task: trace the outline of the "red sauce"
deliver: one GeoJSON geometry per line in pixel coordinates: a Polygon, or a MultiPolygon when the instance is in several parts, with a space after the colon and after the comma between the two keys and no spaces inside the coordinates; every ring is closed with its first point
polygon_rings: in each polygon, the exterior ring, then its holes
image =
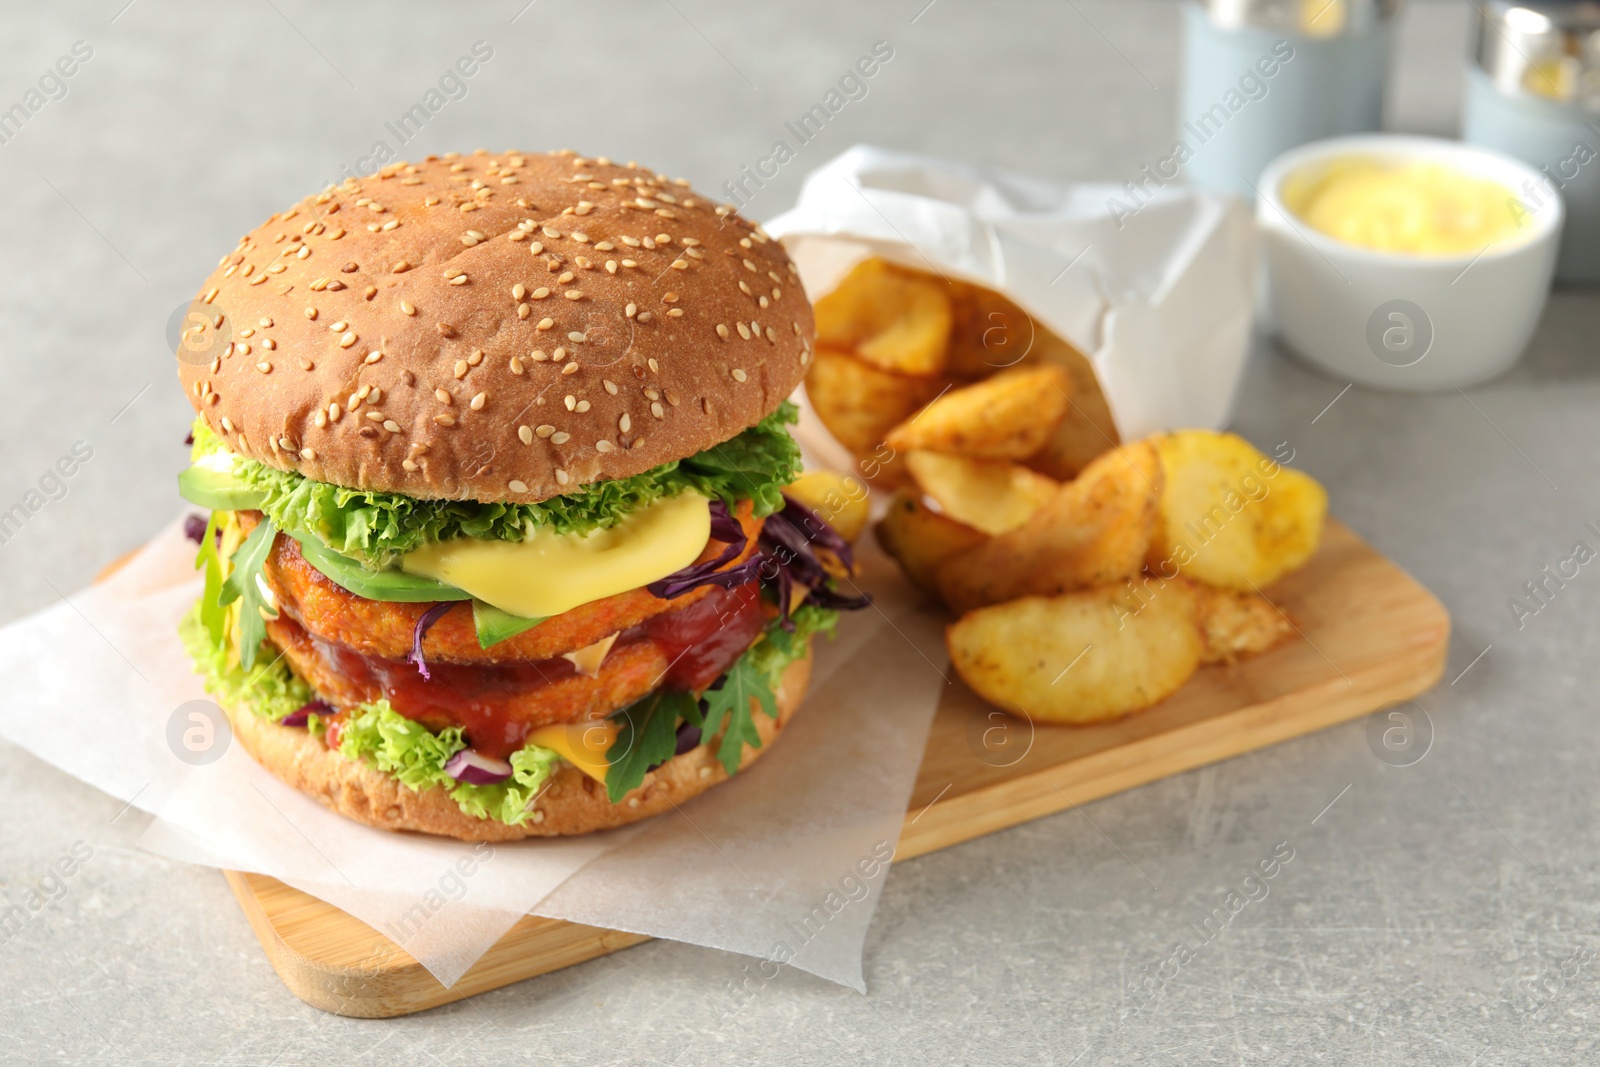
{"type": "Polygon", "coordinates": [[[708,687],[735,662],[761,632],[766,620],[758,583],[754,582],[729,589],[714,588],[711,593],[687,608],[647,620],[640,629],[662,648],[671,664],[663,680],[663,688],[698,692],[708,687]]]}
{"type": "MultiPolygon", "coordinates": [[[[522,747],[533,724],[505,713],[507,698],[572,675],[576,668],[564,658],[495,665],[469,665],[429,662],[430,679],[425,679],[412,663],[367,656],[346,646],[311,636],[316,652],[340,675],[362,689],[380,688],[398,714],[436,726],[441,719],[462,726],[469,745],[487,755],[503,758],[522,747]]],[[[652,640],[662,651],[670,666],[658,682],[661,688],[699,692],[723,675],[759,635],[768,617],[756,582],[729,589],[716,588],[688,607],[656,616],[620,634],[617,648],[638,640],[652,640]]],[[[337,748],[343,714],[330,721],[326,743],[337,748]]]]}

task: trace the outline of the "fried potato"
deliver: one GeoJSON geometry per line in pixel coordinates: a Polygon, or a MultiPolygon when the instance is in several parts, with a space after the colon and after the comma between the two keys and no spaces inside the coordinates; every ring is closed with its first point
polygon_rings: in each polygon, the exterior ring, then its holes
{"type": "Polygon", "coordinates": [[[1050,500],[1023,523],[971,552],[951,559],[939,569],[937,577],[940,594],[956,613],[1026,595],[1052,595],[1135,577],[1142,570],[1155,526],[1163,474],[1155,446],[1143,440],[1098,457],[1077,479],[1061,486],[1050,500]]]}
{"type": "Polygon", "coordinates": [[[908,577],[916,584],[930,591],[936,591],[935,574],[940,564],[982,545],[987,538],[983,533],[927,508],[913,489],[900,489],[892,496],[886,513],[873,530],[881,547],[898,562],[908,577]]]}
{"type": "Polygon", "coordinates": [[[1146,562],[1164,577],[1177,572],[1219,588],[1252,591],[1303,565],[1319,547],[1327,506],[1326,490],[1309,475],[1279,465],[1236,435],[1191,429],[1154,438],[1166,473],[1155,532],[1146,562]]]}
{"type": "Polygon", "coordinates": [[[1052,477],[1065,479],[1074,477],[1096,457],[1119,444],[1121,440],[1110,411],[1109,404],[1088,359],[1072,345],[1041,328],[1033,346],[1040,362],[1064,368],[1070,377],[1070,401],[1066,415],[1044,447],[1028,460],[1030,466],[1052,477]]]}
{"type": "Polygon", "coordinates": [[[1070,375],[1063,369],[1052,365],[1007,370],[980,382],[943,393],[906,422],[892,429],[884,440],[898,451],[923,450],[984,458],[1022,460],[1037,452],[1049,441],[1069,409],[1070,375]]]}
{"type": "Polygon", "coordinates": [[[1290,620],[1266,598],[1256,593],[1240,593],[1197,584],[1198,623],[1203,643],[1202,664],[1228,663],[1269,650],[1287,638],[1294,631],[1290,620]]]}
{"type": "Polygon", "coordinates": [[[1001,534],[1020,525],[1054,496],[1059,483],[1020,465],[1000,461],[975,459],[932,452],[914,451],[906,454],[905,462],[917,487],[936,503],[941,513],[959,522],[991,535],[1001,534]]]}
{"type": "Polygon", "coordinates": [[[932,376],[942,372],[951,328],[951,307],[946,285],[942,280],[900,269],[877,257],[858,263],[833,291],[815,302],[816,335],[819,344],[853,351],[859,358],[882,369],[906,375],[932,376]]]}
{"type": "Polygon", "coordinates": [[[946,372],[956,378],[981,379],[1002,370],[1038,362],[1037,335],[1042,329],[1029,314],[1004,296],[979,286],[957,281],[951,285],[952,326],[946,357],[946,372]]]}
{"type": "Polygon", "coordinates": [[[1028,597],[972,611],[947,628],[946,641],[954,668],[979,696],[999,707],[1037,721],[1078,724],[1096,723],[1146,708],[1173,693],[1193,674],[1201,660],[1202,644],[1197,620],[1197,597],[1192,583],[1181,580],[1163,582],[1147,578],[1140,582],[1098,587],[1053,597],[1028,597]]]}
{"type": "Polygon", "coordinates": [[[795,481],[784,487],[783,493],[809,508],[847,541],[853,542],[860,536],[870,518],[870,500],[868,487],[854,477],[829,471],[804,471],[795,481]]]}
{"type": "Polygon", "coordinates": [[[941,386],[937,380],[911,378],[890,373],[836,350],[819,347],[806,378],[807,394],[819,418],[833,436],[854,453],[869,453],[882,442],[886,433],[907,418],[936,394],[941,386]]]}

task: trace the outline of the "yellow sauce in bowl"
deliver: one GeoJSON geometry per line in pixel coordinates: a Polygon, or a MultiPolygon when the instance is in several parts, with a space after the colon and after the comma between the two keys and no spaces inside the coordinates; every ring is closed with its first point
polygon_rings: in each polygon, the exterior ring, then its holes
{"type": "Polygon", "coordinates": [[[1423,256],[1475,255],[1490,245],[1517,237],[1527,225],[1528,214],[1512,191],[1501,183],[1476,176],[1439,163],[1418,161],[1394,162],[1365,157],[1351,157],[1308,166],[1287,176],[1279,192],[1284,203],[1305,225],[1342,243],[1373,250],[1423,256]]]}

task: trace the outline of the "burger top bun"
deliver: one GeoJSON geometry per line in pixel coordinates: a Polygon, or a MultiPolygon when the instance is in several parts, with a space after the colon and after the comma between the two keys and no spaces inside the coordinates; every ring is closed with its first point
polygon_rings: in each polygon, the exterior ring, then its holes
{"type": "Polygon", "coordinates": [[[421,498],[532,502],[567,493],[591,481],[627,477],[721,444],[773,411],[802,379],[812,351],[814,321],[795,269],[780,245],[729,209],[645,168],[563,152],[548,155],[480,152],[389,164],[373,176],[331,187],[270,218],[224,256],[191,307],[178,353],[180,377],[195,409],[233,452],[324,482],[421,498]]]}

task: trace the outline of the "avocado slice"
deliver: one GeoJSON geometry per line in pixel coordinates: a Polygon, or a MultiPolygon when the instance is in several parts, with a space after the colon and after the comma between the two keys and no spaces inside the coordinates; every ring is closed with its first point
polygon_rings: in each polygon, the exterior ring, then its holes
{"type": "Polygon", "coordinates": [[[263,494],[230,472],[208,466],[196,465],[185,469],[178,477],[180,496],[192,503],[212,510],[233,511],[259,509],[264,499],[263,494]]]}
{"type": "Polygon", "coordinates": [[[289,533],[299,544],[302,557],[313,567],[338,585],[359,596],[376,601],[401,602],[439,602],[471,599],[469,594],[450,585],[395,569],[373,570],[330,549],[312,534],[289,533]]]}
{"type": "Polygon", "coordinates": [[[545,621],[545,617],[532,618],[515,616],[480,600],[473,599],[473,616],[480,647],[486,649],[500,642],[515,636],[545,621]]]}

